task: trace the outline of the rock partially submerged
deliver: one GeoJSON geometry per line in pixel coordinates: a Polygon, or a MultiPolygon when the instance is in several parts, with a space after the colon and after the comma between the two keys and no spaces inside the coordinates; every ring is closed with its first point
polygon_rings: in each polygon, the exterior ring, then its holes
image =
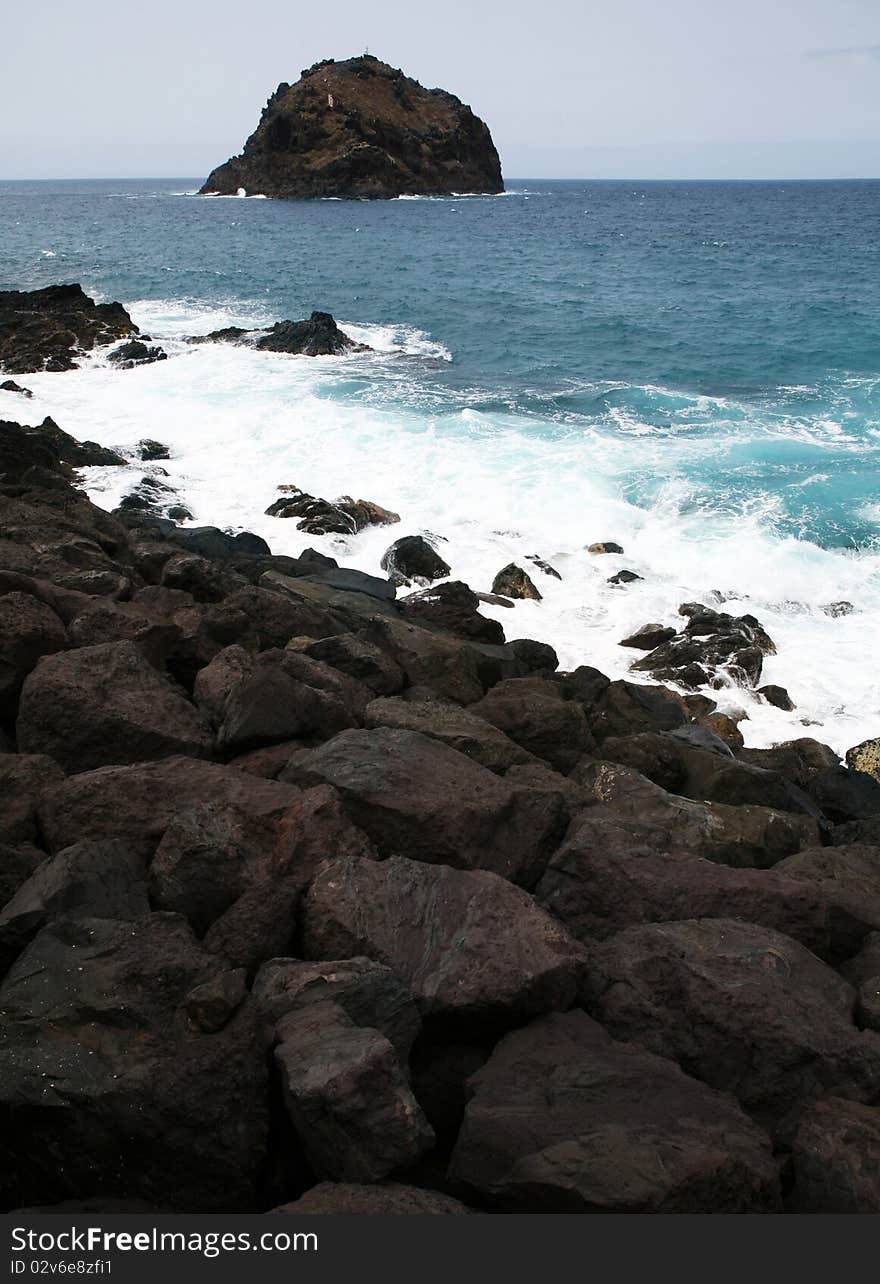
{"type": "Polygon", "coordinates": [[[249,192],[274,197],[388,198],[408,194],[498,193],[503,190],[500,163],[487,126],[453,95],[441,89],[430,90],[369,54],[343,61],[325,60],[305,70],[296,85],[281,83],[264,108],[258,127],[245,144],[242,153],[212,171],[201,190],[203,194],[249,192]]]}
{"type": "Polygon", "coordinates": [[[283,486],[284,495],[272,503],[266,511],[266,515],[287,519],[296,519],[298,529],[314,535],[334,534],[353,535],[369,526],[394,524],[400,521],[399,515],[371,501],[344,496],[332,502],[310,495],[294,486],[283,486]]]}
{"type": "Polygon", "coordinates": [[[139,329],[119,302],[97,304],[76,284],[50,286],[32,291],[0,291],[0,367],[13,374],[41,371],[64,371],[76,368],[80,354],[137,334],[139,329]]]}
{"type": "Polygon", "coordinates": [[[323,311],[313,311],[308,319],[278,321],[268,328],[247,329],[239,327],[226,327],[202,336],[194,336],[187,341],[191,344],[227,342],[251,345],[259,350],[309,356],[323,356],[372,351],[367,345],[356,342],[341,330],[331,314],[323,311]]]}

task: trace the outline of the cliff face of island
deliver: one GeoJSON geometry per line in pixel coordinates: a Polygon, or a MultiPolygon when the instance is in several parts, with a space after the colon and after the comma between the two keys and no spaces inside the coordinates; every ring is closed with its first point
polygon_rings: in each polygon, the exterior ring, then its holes
{"type": "Polygon", "coordinates": [[[344,61],[325,60],[304,71],[296,85],[281,84],[267,103],[257,127],[240,153],[212,171],[200,192],[232,195],[238,191],[284,198],[340,197],[381,199],[405,195],[445,195],[464,192],[489,194],[504,191],[500,162],[487,125],[455,96],[441,89],[429,89],[368,54],[344,61]]]}

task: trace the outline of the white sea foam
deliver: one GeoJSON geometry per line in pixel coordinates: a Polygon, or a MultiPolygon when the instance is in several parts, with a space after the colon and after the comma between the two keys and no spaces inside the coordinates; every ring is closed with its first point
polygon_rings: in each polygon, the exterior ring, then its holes
{"type": "MultiPolygon", "coordinates": [[[[565,668],[588,662],[616,677],[626,676],[636,653],[618,646],[619,640],[648,620],[675,625],[680,602],[709,599],[715,589],[730,595],[723,610],[756,613],[777,643],[778,654],[767,661],[763,681],[785,685],[799,708],[786,714],[736,689],[720,694],[722,708],[745,707],[750,719],[741,725],[748,743],[758,745],[812,734],[840,750],[880,732],[880,675],[873,651],[880,632],[880,553],[832,551],[772,533],[772,500],[758,497],[748,511],[692,503],[683,466],[700,449],[710,457],[717,445],[682,434],[663,438],[641,431],[635,418],[621,431],[542,432],[517,414],[489,413],[451,401],[447,411],[418,412],[418,381],[423,358],[450,356],[432,337],[405,326],[342,326],[378,351],[342,359],[292,357],[228,345],[186,346],[183,337],[231,324],[260,325],[273,320],[257,306],[205,306],[186,299],[131,304],[134,319],[170,352],[170,361],[121,372],[96,355],[77,372],[28,376],[33,401],[0,391],[0,417],[38,422],[48,413],[72,434],[126,449],[146,435],[169,443],[173,458],[162,465],[199,522],[258,532],[280,553],[296,554],[312,544],[343,563],[378,573],[380,557],[392,539],[407,533],[433,532],[456,577],[484,591],[502,566],[538,553],[560,571],[561,581],[530,570],[544,600],[482,610],[502,622],[509,637],[533,637],[553,643],[565,668]],[[402,513],[400,527],[372,529],[351,540],[303,535],[293,524],[263,513],[285,482],[330,498],[345,492],[369,498],[402,513]],[[619,480],[631,472],[634,448],[645,472],[663,478],[648,509],[624,498],[619,480]],[[626,548],[625,556],[589,556],[585,544],[614,539],[626,548]],[[624,588],[606,583],[622,567],[644,578],[624,588]],[[834,619],[822,608],[841,599],[854,603],[854,612],[834,619]],[[411,380],[410,397],[394,395],[411,380]]],[[[87,469],[87,487],[97,503],[112,509],[145,469],[87,469]]]]}

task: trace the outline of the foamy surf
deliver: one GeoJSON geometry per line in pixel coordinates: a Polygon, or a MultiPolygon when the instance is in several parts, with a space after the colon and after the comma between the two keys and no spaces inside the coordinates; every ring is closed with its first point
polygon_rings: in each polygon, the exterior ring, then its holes
{"type": "MultiPolygon", "coordinates": [[[[341,325],[376,351],[345,358],[298,358],[230,345],[190,346],[184,338],[229,324],[262,325],[274,320],[257,304],[206,305],[175,299],[133,303],[132,315],[171,355],[166,362],[122,372],[96,354],[76,373],[28,375],[33,401],[0,392],[0,416],[38,422],[48,413],[74,435],[128,450],[143,436],[168,443],[173,458],[160,464],[199,524],[254,530],[277,552],[295,555],[311,545],[350,565],[379,574],[381,555],[393,539],[407,533],[431,532],[456,578],[487,591],[497,571],[513,560],[529,570],[544,600],[482,610],[502,622],[509,637],[530,636],[553,643],[565,668],[590,663],[615,677],[625,677],[636,654],[617,645],[644,622],[679,623],[678,604],[725,594],[724,610],[757,614],[778,646],[766,663],[763,681],[786,686],[798,707],[795,713],[783,713],[739,689],[711,693],[724,709],[746,709],[743,735],[755,747],[803,735],[814,735],[840,751],[876,733],[880,724],[880,685],[871,649],[880,629],[880,553],[875,549],[829,549],[780,531],[774,498],[762,493],[747,504],[701,490],[695,460],[710,469],[720,453],[746,450],[742,407],[725,400],[691,398],[672,389],[615,387],[577,391],[577,397],[606,398],[607,418],[588,424],[578,417],[543,422],[512,409],[462,403],[462,394],[427,392],[420,378],[424,358],[450,361],[452,354],[433,337],[406,325],[341,325]],[[370,498],[401,513],[401,526],[368,530],[354,539],[305,536],[290,522],[264,516],[283,483],[331,498],[343,493],[370,498]],[[636,393],[652,405],[679,405],[685,424],[678,433],[659,432],[632,408],[636,393]],[[625,546],[624,556],[590,556],[585,545],[610,538],[625,546]],[[643,577],[627,587],[612,586],[607,579],[624,567],[643,577]],[[544,557],[564,577],[558,581],[530,566],[529,555],[544,557]],[[824,608],[843,599],[854,604],[853,613],[834,618],[824,608]]],[[[149,467],[87,469],[86,488],[97,503],[110,510],[149,467]]],[[[835,421],[798,422],[796,416],[778,441],[764,425],[770,445],[781,450],[788,435],[809,434],[817,450],[847,429],[835,421]]],[[[791,483],[809,487],[826,474],[817,469],[791,483]]]]}

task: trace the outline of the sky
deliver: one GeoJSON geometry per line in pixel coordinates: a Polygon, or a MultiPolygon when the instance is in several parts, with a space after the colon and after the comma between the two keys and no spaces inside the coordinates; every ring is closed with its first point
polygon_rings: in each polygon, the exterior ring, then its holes
{"type": "Polygon", "coordinates": [[[367,50],[429,86],[441,86],[459,95],[490,125],[507,178],[707,178],[880,177],[880,0],[542,0],[444,0],[428,6],[409,0],[336,0],[322,6],[285,0],[154,0],[136,7],[113,0],[45,0],[18,6],[5,18],[0,60],[0,178],[200,177],[241,148],[275,86],[323,57],[347,58],[367,50]]]}

